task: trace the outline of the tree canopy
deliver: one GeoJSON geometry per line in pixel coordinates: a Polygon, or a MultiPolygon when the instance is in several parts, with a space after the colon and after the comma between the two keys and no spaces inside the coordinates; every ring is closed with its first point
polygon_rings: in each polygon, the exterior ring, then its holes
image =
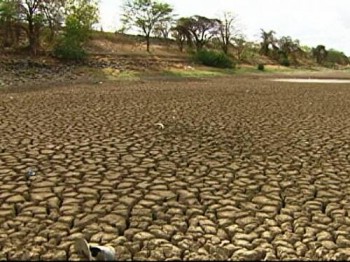
{"type": "Polygon", "coordinates": [[[167,23],[171,21],[173,16],[172,14],[173,8],[169,4],[160,2],[155,0],[125,0],[123,7],[123,12],[121,20],[123,24],[124,29],[127,30],[132,28],[136,28],[140,30],[144,35],[146,39],[147,45],[147,51],[150,52],[150,37],[156,25],[167,23]]]}
{"type": "Polygon", "coordinates": [[[183,17],[179,19],[177,24],[174,29],[181,35],[186,37],[191,44],[194,43],[197,49],[198,50],[202,49],[212,38],[220,33],[221,23],[220,19],[213,19],[202,16],[196,15],[189,17],[183,17]]]}

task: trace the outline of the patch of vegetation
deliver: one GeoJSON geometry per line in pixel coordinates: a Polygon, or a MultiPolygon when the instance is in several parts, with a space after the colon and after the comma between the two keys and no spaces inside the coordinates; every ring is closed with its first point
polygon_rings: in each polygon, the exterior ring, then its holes
{"type": "Polygon", "coordinates": [[[165,0],[125,0],[122,6],[122,13],[119,18],[122,23],[122,27],[113,33],[104,32],[102,27],[97,31],[92,32],[92,26],[98,22],[99,0],[0,0],[0,48],[6,52],[16,51],[20,54],[30,51],[33,56],[51,53],[62,59],[79,61],[84,60],[89,52],[95,53],[95,49],[104,54],[112,51],[110,47],[117,45],[115,49],[118,54],[125,53],[130,59],[134,55],[147,55],[139,50],[146,41],[148,52],[152,43],[154,47],[148,55],[160,54],[162,59],[168,55],[174,57],[180,54],[174,53],[175,43],[183,54],[183,58],[194,58],[196,62],[212,67],[221,68],[235,68],[235,63],[244,63],[252,65],[258,73],[265,70],[261,64],[256,68],[258,62],[268,65],[279,64],[287,67],[292,66],[318,66],[335,69],[342,69],[350,63],[349,57],[341,51],[327,48],[323,45],[319,45],[314,48],[302,45],[299,40],[288,36],[277,36],[273,30],[267,31],[261,28],[261,38],[259,42],[247,41],[236,23],[238,18],[230,12],[223,12],[221,16],[211,18],[198,14],[187,17],[177,17],[172,6],[165,0]],[[141,35],[126,35],[127,30],[134,32],[138,29],[141,35]],[[88,41],[97,39],[103,41],[97,41],[89,45],[88,41]],[[184,51],[193,51],[189,55],[184,51]],[[107,45],[103,40],[108,41],[107,45]]]}
{"type": "Polygon", "coordinates": [[[81,46],[74,41],[68,38],[69,39],[62,39],[56,46],[54,50],[54,55],[59,58],[65,60],[69,60],[80,61],[84,60],[87,56],[87,54],[81,46]]]}
{"type": "Polygon", "coordinates": [[[282,57],[284,58],[281,58],[279,62],[280,62],[281,65],[288,67],[291,65],[289,59],[286,57],[282,57]]]}
{"type": "Polygon", "coordinates": [[[105,77],[109,80],[138,80],[140,77],[140,73],[130,70],[125,70],[121,71],[116,69],[110,68],[103,68],[102,71],[105,77]]]}
{"type": "Polygon", "coordinates": [[[328,49],[327,55],[325,61],[325,66],[328,67],[333,67],[336,65],[342,65],[344,66],[349,64],[350,62],[349,58],[342,52],[338,51],[334,49],[330,49],[329,51],[328,49]]]}
{"type": "Polygon", "coordinates": [[[258,64],[257,69],[261,71],[264,71],[265,69],[265,68],[264,64],[260,64],[262,63],[258,64]]]}
{"type": "Polygon", "coordinates": [[[185,77],[193,78],[202,77],[212,77],[223,76],[227,75],[232,74],[232,71],[224,70],[216,70],[196,69],[189,69],[191,70],[185,69],[172,69],[170,70],[164,71],[163,75],[164,74],[166,76],[185,77]]]}
{"type": "Polygon", "coordinates": [[[86,42],[90,36],[91,30],[93,24],[98,21],[97,14],[97,7],[93,5],[88,5],[85,0],[81,0],[79,1],[71,1],[69,9],[70,13],[66,18],[66,24],[63,35],[56,45],[54,49],[54,54],[59,58],[67,60],[73,60],[78,61],[82,60],[86,58],[87,54],[83,48],[83,46],[86,42]]]}
{"type": "Polygon", "coordinates": [[[214,67],[219,68],[233,68],[236,66],[235,65],[231,59],[224,53],[210,50],[200,50],[194,54],[193,57],[194,61],[202,64],[206,66],[214,67]]]}

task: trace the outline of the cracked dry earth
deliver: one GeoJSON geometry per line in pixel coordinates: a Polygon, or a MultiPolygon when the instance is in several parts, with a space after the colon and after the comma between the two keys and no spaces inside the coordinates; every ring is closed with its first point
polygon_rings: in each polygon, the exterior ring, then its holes
{"type": "Polygon", "coordinates": [[[350,85],[276,83],[260,79],[235,78],[188,81],[154,81],[107,83],[100,85],[81,85],[17,91],[1,91],[0,99],[0,260],[79,260],[73,244],[76,238],[83,236],[91,243],[112,245],[116,251],[116,260],[225,260],[350,259],[350,125],[350,85]],[[26,179],[28,167],[36,171],[36,175],[26,179]],[[159,129],[157,122],[164,123],[165,129],[159,129]]]}

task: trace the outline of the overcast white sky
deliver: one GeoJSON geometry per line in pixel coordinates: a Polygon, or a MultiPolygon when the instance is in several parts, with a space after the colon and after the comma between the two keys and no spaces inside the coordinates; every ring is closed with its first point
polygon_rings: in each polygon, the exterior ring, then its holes
{"type": "MultiPolygon", "coordinates": [[[[240,26],[245,36],[250,40],[259,41],[260,27],[266,31],[273,30],[280,36],[290,36],[294,39],[299,39],[303,45],[315,46],[319,44],[324,44],[327,49],[332,48],[342,51],[350,57],[350,0],[162,0],[174,6],[174,12],[180,16],[189,16],[197,14],[209,17],[220,17],[224,10],[232,12],[238,16],[240,26]]],[[[120,17],[123,0],[101,0],[100,12],[102,26],[105,31],[114,31],[120,28],[120,17]]]]}

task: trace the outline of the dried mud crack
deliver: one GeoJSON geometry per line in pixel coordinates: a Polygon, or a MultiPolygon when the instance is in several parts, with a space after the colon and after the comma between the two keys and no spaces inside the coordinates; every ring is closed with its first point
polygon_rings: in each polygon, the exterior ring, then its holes
{"type": "Polygon", "coordinates": [[[348,85],[316,85],[281,83],[239,77],[186,82],[151,81],[108,83],[100,85],[73,85],[15,92],[8,91],[0,93],[0,247],[0,260],[79,260],[73,245],[75,238],[82,236],[92,243],[112,245],[116,251],[118,260],[223,260],[350,259],[350,174],[350,90],[348,85]],[[35,171],[35,176],[26,177],[29,167],[35,171]],[[164,128],[158,128],[155,123],[162,123],[164,128]]]}

